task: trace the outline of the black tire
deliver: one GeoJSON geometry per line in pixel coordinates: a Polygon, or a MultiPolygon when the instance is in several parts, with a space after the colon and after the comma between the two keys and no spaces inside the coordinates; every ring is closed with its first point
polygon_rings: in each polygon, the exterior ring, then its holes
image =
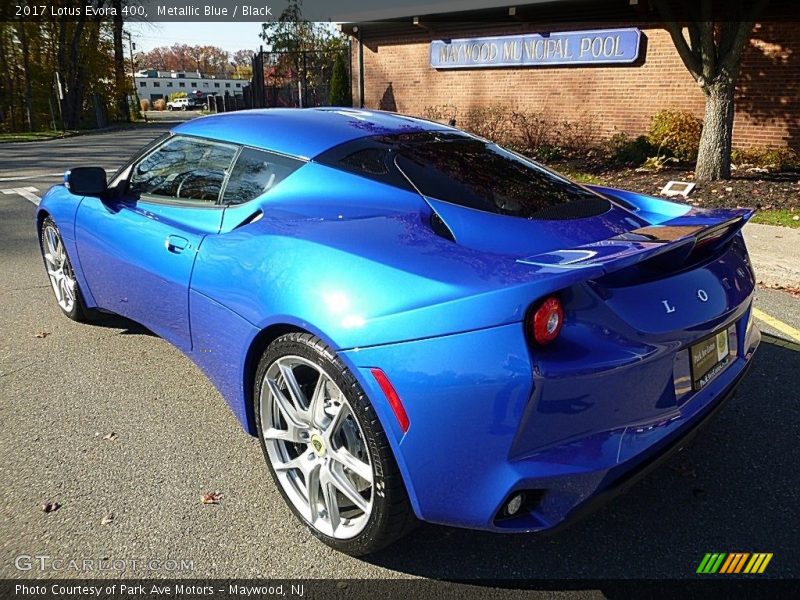
{"type": "MultiPolygon", "coordinates": [[[[75,300],[71,310],[67,311],[57,302],[58,307],[64,315],[76,322],[88,322],[97,318],[99,313],[87,308],[77,280],[75,280],[75,300]]],[[[45,233],[48,227],[53,227],[56,231],[63,245],[63,239],[59,229],[53,220],[48,216],[42,222],[40,233],[40,247],[42,254],[43,262],[47,272],[47,263],[44,255],[46,246],[45,233]]],[[[74,280],[74,272],[69,255],[64,247],[64,253],[66,257],[66,267],[74,280]]],[[[48,282],[51,280],[48,275],[48,282]]]]}
{"type": "Polygon", "coordinates": [[[398,468],[384,431],[369,400],[360,385],[343,363],[329,347],[317,337],[306,333],[292,333],[281,336],[271,343],[262,356],[258,365],[254,386],[254,411],[260,444],[273,479],[285,501],[297,518],[305,524],[317,538],[334,549],[353,556],[359,556],[372,553],[394,542],[411,531],[418,522],[415,516],[398,468]],[[261,420],[260,397],[265,374],[272,363],[284,356],[298,356],[316,364],[328,375],[345,395],[362,430],[371,458],[374,482],[374,495],[372,512],[364,529],[355,537],[348,539],[339,539],[323,534],[304,518],[286,494],[271,464],[264,439],[261,420]]]}

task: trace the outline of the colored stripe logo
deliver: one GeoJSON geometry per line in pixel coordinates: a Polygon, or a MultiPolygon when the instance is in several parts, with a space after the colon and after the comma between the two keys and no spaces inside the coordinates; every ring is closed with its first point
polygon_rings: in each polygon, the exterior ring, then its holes
{"type": "Polygon", "coordinates": [[[697,574],[763,574],[767,566],[773,557],[773,553],[706,553],[696,571],[697,574]]]}

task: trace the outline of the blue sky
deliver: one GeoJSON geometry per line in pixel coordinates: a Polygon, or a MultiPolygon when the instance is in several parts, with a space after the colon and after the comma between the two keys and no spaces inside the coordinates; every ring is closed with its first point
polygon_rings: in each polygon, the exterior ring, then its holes
{"type": "Polygon", "coordinates": [[[147,51],[160,46],[170,46],[176,43],[183,43],[189,45],[211,45],[220,47],[232,53],[241,49],[256,50],[262,41],[258,36],[261,30],[261,24],[257,22],[236,22],[232,23],[210,22],[171,22],[139,23],[129,22],[124,26],[131,32],[133,40],[136,44],[136,51],[147,51]]]}

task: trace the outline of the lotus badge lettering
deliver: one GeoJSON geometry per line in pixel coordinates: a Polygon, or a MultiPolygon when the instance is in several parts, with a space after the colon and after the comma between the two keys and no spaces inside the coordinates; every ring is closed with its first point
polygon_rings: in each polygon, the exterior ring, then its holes
{"type": "MultiPolygon", "coordinates": [[[[454,128],[431,121],[380,111],[319,108],[251,110],[211,115],[183,122],[140,152],[108,180],[100,167],[75,167],[44,196],[35,213],[42,255],[58,308],[73,321],[89,321],[107,312],[138,322],[179,349],[207,375],[247,433],[259,439],[269,476],[294,514],[321,541],[353,556],[373,552],[407,534],[419,521],[498,532],[541,532],[568,522],[644,473],[648,464],[676,449],[730,397],[749,367],[761,334],[748,327],[755,284],[741,230],[751,210],[706,210],[617,189],[575,183],[518,154],[454,128]],[[703,289],[691,310],[677,311],[671,300],[702,281],[730,287],[712,303],[703,289]]],[[[206,398],[181,398],[196,403],[200,420],[206,398]]]]}

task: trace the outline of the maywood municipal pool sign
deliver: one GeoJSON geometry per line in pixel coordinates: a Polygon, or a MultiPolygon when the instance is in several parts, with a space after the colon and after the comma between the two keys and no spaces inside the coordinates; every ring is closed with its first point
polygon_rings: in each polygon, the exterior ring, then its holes
{"type": "Polygon", "coordinates": [[[436,69],[461,68],[587,64],[631,63],[639,57],[641,32],[637,27],[601,30],[472,38],[432,41],[430,49],[430,65],[436,69]]]}

